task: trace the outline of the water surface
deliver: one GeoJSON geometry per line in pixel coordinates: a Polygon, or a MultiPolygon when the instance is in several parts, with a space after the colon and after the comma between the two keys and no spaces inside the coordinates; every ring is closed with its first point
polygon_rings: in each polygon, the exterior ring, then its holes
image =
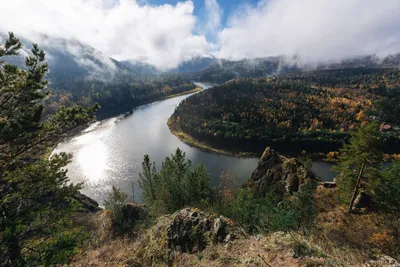
{"type": "MultiPolygon", "coordinates": [[[[144,154],[148,154],[151,160],[155,162],[158,170],[166,156],[170,156],[178,147],[186,153],[186,157],[191,160],[193,164],[204,163],[212,177],[212,185],[218,185],[221,171],[231,171],[239,177],[239,182],[244,182],[251,174],[257,165],[258,159],[252,158],[239,158],[201,151],[184,143],[171,133],[166,122],[174,111],[176,106],[189,95],[185,95],[145,105],[134,109],[132,114],[128,116],[121,116],[94,123],[80,135],[62,143],[56,148],[55,152],[63,151],[73,153],[74,157],[72,162],[67,167],[69,176],[72,182],[83,182],[84,186],[83,193],[93,198],[102,204],[110,187],[114,185],[131,196],[133,185],[135,192],[135,201],[141,201],[141,191],[138,185],[139,174],[144,154]]],[[[324,175],[329,172],[330,165],[326,165],[319,163],[313,163],[313,168],[317,165],[318,175],[324,175]]],[[[211,85],[197,83],[207,90],[211,85]]]]}

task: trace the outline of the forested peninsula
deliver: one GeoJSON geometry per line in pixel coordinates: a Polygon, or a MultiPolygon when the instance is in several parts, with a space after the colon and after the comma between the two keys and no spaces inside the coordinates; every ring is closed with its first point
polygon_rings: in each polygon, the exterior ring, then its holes
{"type": "Polygon", "coordinates": [[[348,141],[351,133],[360,126],[364,126],[373,120],[380,123],[386,146],[387,153],[398,153],[400,149],[399,143],[400,107],[400,71],[396,68],[352,68],[343,69],[319,70],[260,78],[237,79],[189,97],[181,103],[169,120],[170,130],[183,140],[196,146],[215,151],[240,155],[248,153],[261,153],[264,147],[270,146],[282,152],[321,152],[326,153],[337,150],[348,141]]]}

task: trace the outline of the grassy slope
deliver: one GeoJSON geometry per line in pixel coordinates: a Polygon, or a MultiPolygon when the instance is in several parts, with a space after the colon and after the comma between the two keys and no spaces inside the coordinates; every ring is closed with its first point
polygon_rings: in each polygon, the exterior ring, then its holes
{"type": "Polygon", "coordinates": [[[158,261],[159,265],[154,266],[278,266],[382,266],[393,266],[379,260],[381,253],[388,254],[393,254],[394,239],[385,239],[374,241],[373,237],[385,236],[386,227],[385,218],[381,215],[375,213],[355,214],[348,214],[345,207],[338,203],[335,189],[327,189],[319,187],[316,193],[316,199],[319,212],[316,222],[316,227],[307,230],[307,234],[278,232],[270,233],[262,233],[256,236],[244,236],[225,244],[208,244],[205,250],[193,254],[168,251],[161,240],[163,235],[156,227],[147,226],[139,229],[135,238],[115,237],[112,233],[112,227],[107,210],[95,213],[80,215],[78,225],[82,226],[93,234],[81,252],[72,262],[73,266],[138,266],[133,263],[142,262],[150,257],[157,257],[156,252],[162,252],[164,256],[169,258],[168,262],[158,261]],[[146,252],[146,258],[138,258],[138,253],[141,249],[143,237],[150,231],[158,231],[152,236],[160,236],[151,240],[145,245],[149,248],[146,252]],[[368,265],[362,265],[369,261],[368,265]]]}

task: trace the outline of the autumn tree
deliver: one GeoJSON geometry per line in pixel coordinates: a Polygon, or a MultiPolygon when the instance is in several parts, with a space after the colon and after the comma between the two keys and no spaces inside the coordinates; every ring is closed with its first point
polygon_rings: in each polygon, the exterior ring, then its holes
{"type": "Polygon", "coordinates": [[[377,184],[379,176],[380,166],[383,159],[382,146],[382,142],[380,137],[379,126],[377,123],[371,123],[366,126],[359,128],[360,129],[351,136],[350,142],[343,147],[340,152],[339,161],[338,165],[333,169],[341,174],[337,178],[338,186],[345,200],[349,202],[348,209],[350,213],[353,209],[354,203],[359,192],[360,188],[362,188],[367,192],[371,193],[377,184]]]}

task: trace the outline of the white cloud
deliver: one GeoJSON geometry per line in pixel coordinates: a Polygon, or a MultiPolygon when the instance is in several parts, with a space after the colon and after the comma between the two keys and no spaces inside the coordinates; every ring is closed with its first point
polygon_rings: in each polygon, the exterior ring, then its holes
{"type": "Polygon", "coordinates": [[[400,0],[394,0],[269,0],[262,0],[255,6],[244,6],[230,18],[229,26],[221,31],[219,35],[220,50],[217,54],[221,57],[237,59],[283,55],[289,56],[298,55],[304,63],[313,63],[331,61],[336,61],[346,58],[370,54],[381,56],[400,52],[400,0]]]}
{"type": "Polygon", "coordinates": [[[386,55],[400,52],[400,0],[261,0],[256,6],[246,5],[230,15],[228,26],[222,29],[221,22],[222,10],[216,0],[205,0],[204,15],[198,18],[193,14],[194,6],[193,1],[179,2],[175,5],[151,5],[145,0],[11,0],[3,4],[0,13],[0,31],[13,31],[18,36],[23,36],[35,40],[35,32],[54,37],[74,39],[87,44],[117,59],[144,59],[162,69],[173,68],[188,56],[215,52],[218,57],[236,59],[284,55],[288,56],[297,55],[306,63],[336,61],[346,58],[369,54],[386,55]],[[218,41],[213,40],[216,35],[218,41]]]}
{"type": "Polygon", "coordinates": [[[6,31],[14,31],[15,35],[20,35],[33,39],[37,38],[36,33],[41,33],[53,37],[71,38],[90,45],[103,52],[118,59],[146,58],[148,62],[160,68],[171,68],[180,63],[186,54],[202,54],[208,52],[209,46],[205,36],[192,34],[193,30],[196,26],[196,18],[193,14],[194,7],[192,1],[180,2],[174,6],[165,4],[157,6],[139,4],[134,0],[67,0],[14,0],[8,2],[0,12],[0,26],[6,31]]]}
{"type": "Polygon", "coordinates": [[[203,30],[205,34],[208,34],[212,36],[216,35],[220,29],[221,23],[221,19],[222,11],[217,1],[218,0],[205,0],[205,8],[206,14],[204,18],[204,25],[202,25],[202,32],[203,30]]]}

